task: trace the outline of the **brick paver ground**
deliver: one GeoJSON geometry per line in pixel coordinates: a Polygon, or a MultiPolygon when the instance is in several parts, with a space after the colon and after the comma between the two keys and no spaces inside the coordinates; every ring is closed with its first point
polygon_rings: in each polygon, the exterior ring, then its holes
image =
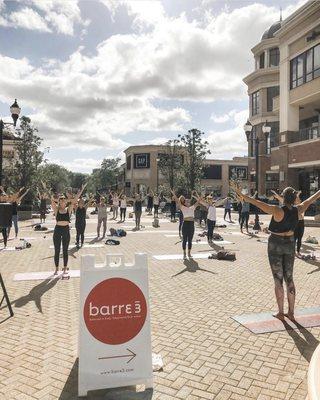
{"type": "MultiPolygon", "coordinates": [[[[245,235],[224,236],[226,240],[236,243],[227,247],[237,252],[237,262],[231,262],[203,259],[191,262],[175,261],[155,261],[151,256],[155,254],[175,254],[182,250],[177,238],[164,237],[163,230],[177,231],[177,224],[164,221],[159,229],[145,228],[158,232],[131,234],[121,240],[121,246],[70,251],[70,269],[79,269],[81,255],[95,253],[97,262],[103,262],[106,252],[124,252],[127,261],[131,261],[135,252],[146,252],[149,256],[149,268],[153,351],[162,355],[164,362],[164,371],[154,373],[155,382],[153,394],[147,393],[137,394],[134,398],[170,400],[175,399],[213,399],[220,400],[255,399],[262,400],[281,399],[304,400],[306,396],[306,377],[309,360],[320,339],[320,328],[297,331],[289,331],[260,335],[254,335],[230,318],[239,314],[275,310],[275,303],[272,278],[267,261],[267,245],[245,235]]],[[[7,400],[42,399],[59,399],[64,400],[77,398],[77,352],[79,289],[79,279],[55,282],[41,281],[13,282],[13,275],[18,272],[50,270],[53,266],[52,234],[32,232],[29,221],[21,224],[21,236],[33,236],[32,248],[21,251],[0,252],[0,266],[16,315],[0,324],[0,398],[7,400]]],[[[297,259],[295,267],[295,280],[297,288],[297,309],[318,305],[320,300],[320,263],[311,264],[297,259]]],[[[90,394],[88,398],[115,399],[126,399],[125,394],[113,391],[90,394]]],[[[305,238],[310,233],[320,237],[318,228],[306,228],[305,238]]],[[[194,246],[194,252],[207,252],[209,246],[194,246]]],[[[87,224],[87,233],[95,232],[95,222],[87,224]]],[[[0,310],[0,322],[6,318],[6,308],[0,310]]],[[[144,225],[152,225],[149,216],[144,225]]],[[[222,235],[230,229],[219,229],[222,235]]]]}

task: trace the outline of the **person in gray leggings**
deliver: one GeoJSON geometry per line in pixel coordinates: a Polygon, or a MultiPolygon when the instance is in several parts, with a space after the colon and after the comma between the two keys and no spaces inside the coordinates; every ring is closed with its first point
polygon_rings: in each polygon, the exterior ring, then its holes
{"type": "Polygon", "coordinates": [[[310,205],[320,198],[320,190],[299,205],[295,205],[297,193],[292,187],[288,187],[282,192],[283,202],[281,206],[267,204],[243,194],[240,186],[233,184],[233,189],[243,202],[244,201],[253,204],[272,217],[269,227],[271,233],[268,243],[268,257],[275,284],[275,294],[278,306],[278,312],[274,316],[282,320],[286,317],[294,321],[294,309],[296,293],[293,277],[293,269],[295,257],[295,251],[294,232],[299,220],[299,214],[304,213],[310,205]],[[288,313],[284,314],[284,295],[283,280],[286,284],[288,304],[288,313]]]}

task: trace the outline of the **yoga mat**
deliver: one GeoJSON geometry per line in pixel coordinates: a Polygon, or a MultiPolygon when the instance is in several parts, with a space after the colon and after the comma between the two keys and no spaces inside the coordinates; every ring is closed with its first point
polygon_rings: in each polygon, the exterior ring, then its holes
{"type": "MultiPolygon", "coordinates": [[[[246,314],[232,317],[235,321],[242,325],[253,333],[256,334],[270,333],[280,331],[284,331],[288,328],[293,329],[298,329],[299,327],[296,323],[292,321],[285,317],[285,323],[274,317],[273,317],[272,313],[266,313],[246,314]]],[[[298,324],[305,328],[320,326],[320,307],[315,307],[311,308],[307,308],[299,310],[296,310],[295,315],[296,320],[298,324]]]]}
{"type": "MultiPolygon", "coordinates": [[[[212,243],[216,245],[220,245],[235,244],[232,242],[223,240],[221,241],[213,241],[212,243]]],[[[191,243],[193,243],[193,245],[208,245],[210,244],[206,241],[195,241],[191,243]]]]}
{"type": "MultiPolygon", "coordinates": [[[[62,271],[59,271],[58,275],[53,275],[54,271],[38,271],[40,272],[35,272],[19,273],[15,274],[13,280],[16,281],[20,281],[39,280],[54,279],[61,278],[62,275],[62,271]]],[[[69,276],[72,278],[76,278],[80,277],[80,270],[69,270],[69,276]]]]}
{"type": "MultiPolygon", "coordinates": [[[[105,246],[102,244],[85,244],[81,247],[84,248],[101,248],[105,246]]],[[[68,250],[71,250],[77,247],[74,245],[70,246],[69,246],[68,250]]],[[[53,249],[54,249],[54,246],[52,245],[48,248],[53,249]]]]}
{"type": "MultiPolygon", "coordinates": [[[[181,260],[183,259],[183,255],[181,254],[171,254],[167,255],[154,255],[153,257],[154,259],[163,261],[166,260],[181,260]]],[[[193,254],[193,259],[208,259],[208,257],[212,254],[210,253],[202,253],[200,254],[193,254]]]]}
{"type": "Polygon", "coordinates": [[[0,251],[20,251],[25,249],[17,249],[14,247],[8,247],[0,249],[0,251]]]}

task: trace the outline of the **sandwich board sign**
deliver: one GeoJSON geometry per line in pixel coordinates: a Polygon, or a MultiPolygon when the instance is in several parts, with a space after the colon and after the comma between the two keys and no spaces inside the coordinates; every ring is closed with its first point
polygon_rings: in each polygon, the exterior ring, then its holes
{"type": "Polygon", "coordinates": [[[143,384],[148,388],[153,386],[150,318],[148,284],[148,263],[146,254],[135,254],[135,261],[133,265],[124,264],[124,256],[120,254],[108,254],[106,258],[106,265],[96,266],[94,255],[84,255],[81,260],[80,289],[79,347],[79,381],[78,392],[79,396],[87,396],[87,391],[143,384]]]}

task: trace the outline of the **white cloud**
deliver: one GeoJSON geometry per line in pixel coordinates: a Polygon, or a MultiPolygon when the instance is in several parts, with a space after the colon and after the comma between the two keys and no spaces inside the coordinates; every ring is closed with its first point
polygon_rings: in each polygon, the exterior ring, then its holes
{"type": "Polygon", "coordinates": [[[236,110],[232,110],[222,115],[217,115],[213,113],[210,118],[213,122],[218,124],[223,123],[230,121],[230,119],[232,119],[236,113],[236,110]]]}
{"type": "Polygon", "coordinates": [[[133,17],[133,21],[134,27],[141,28],[150,26],[155,25],[161,22],[165,17],[165,11],[163,6],[160,0],[100,0],[110,11],[113,18],[115,18],[116,12],[121,8],[126,8],[129,16],[133,17]]]}
{"type": "MultiPolygon", "coordinates": [[[[87,56],[81,47],[64,62],[47,58],[38,69],[30,64],[27,59],[16,60],[8,57],[0,57],[0,99],[17,97],[23,106],[31,107],[35,113],[33,117],[47,143],[56,147],[76,147],[84,151],[102,147],[115,153],[127,146],[126,134],[137,131],[148,131],[152,141],[162,131],[181,131],[193,122],[190,113],[182,107],[174,106],[170,108],[155,106],[157,100],[186,100],[194,102],[200,107],[202,102],[227,99],[243,100],[247,97],[242,78],[253,69],[253,59],[249,49],[258,42],[264,30],[277,19],[279,13],[276,8],[257,3],[215,15],[209,12],[205,23],[194,20],[190,23],[184,15],[175,18],[166,16],[160,3],[151,1],[145,9],[135,2],[121,1],[113,2],[104,0],[104,4],[113,4],[115,23],[117,23],[117,8],[120,3],[134,19],[134,24],[139,24],[139,30],[133,33],[113,35],[98,45],[95,55],[87,56]]],[[[224,131],[211,132],[209,138],[216,156],[237,153],[246,154],[245,136],[242,127],[243,113],[231,110],[220,116],[212,115],[212,120],[217,123],[234,121],[234,128],[224,131]]],[[[72,35],[75,23],[80,23],[81,17],[77,2],[30,0],[28,4],[33,4],[41,14],[50,28],[72,35]],[[71,26],[63,18],[59,24],[56,14],[71,16],[71,26]]]]}
{"type": "Polygon", "coordinates": [[[17,29],[20,28],[43,32],[55,32],[67,35],[74,35],[74,28],[76,24],[87,27],[90,21],[82,19],[80,9],[76,0],[45,0],[25,0],[20,2],[21,7],[11,13],[6,9],[4,1],[0,0],[0,10],[3,14],[0,18],[0,26],[9,27],[17,29]]]}
{"type": "Polygon", "coordinates": [[[90,172],[94,169],[100,167],[101,165],[102,159],[98,160],[90,158],[76,158],[71,161],[63,161],[60,159],[54,158],[50,158],[50,156],[46,156],[47,161],[51,164],[55,164],[62,165],[66,168],[74,172],[79,172],[86,173],[90,172]]]}
{"type": "Polygon", "coordinates": [[[206,139],[209,143],[210,148],[211,152],[210,158],[225,158],[229,159],[235,156],[242,156],[247,155],[247,143],[245,134],[243,128],[248,116],[248,110],[243,110],[234,113],[233,118],[233,127],[227,130],[215,131],[210,132],[206,139]]]}
{"type": "Polygon", "coordinates": [[[8,22],[11,27],[18,28],[22,28],[32,30],[36,30],[44,32],[50,32],[50,30],[43,18],[35,11],[33,9],[25,7],[16,12],[12,12],[8,18],[8,22]]]}

